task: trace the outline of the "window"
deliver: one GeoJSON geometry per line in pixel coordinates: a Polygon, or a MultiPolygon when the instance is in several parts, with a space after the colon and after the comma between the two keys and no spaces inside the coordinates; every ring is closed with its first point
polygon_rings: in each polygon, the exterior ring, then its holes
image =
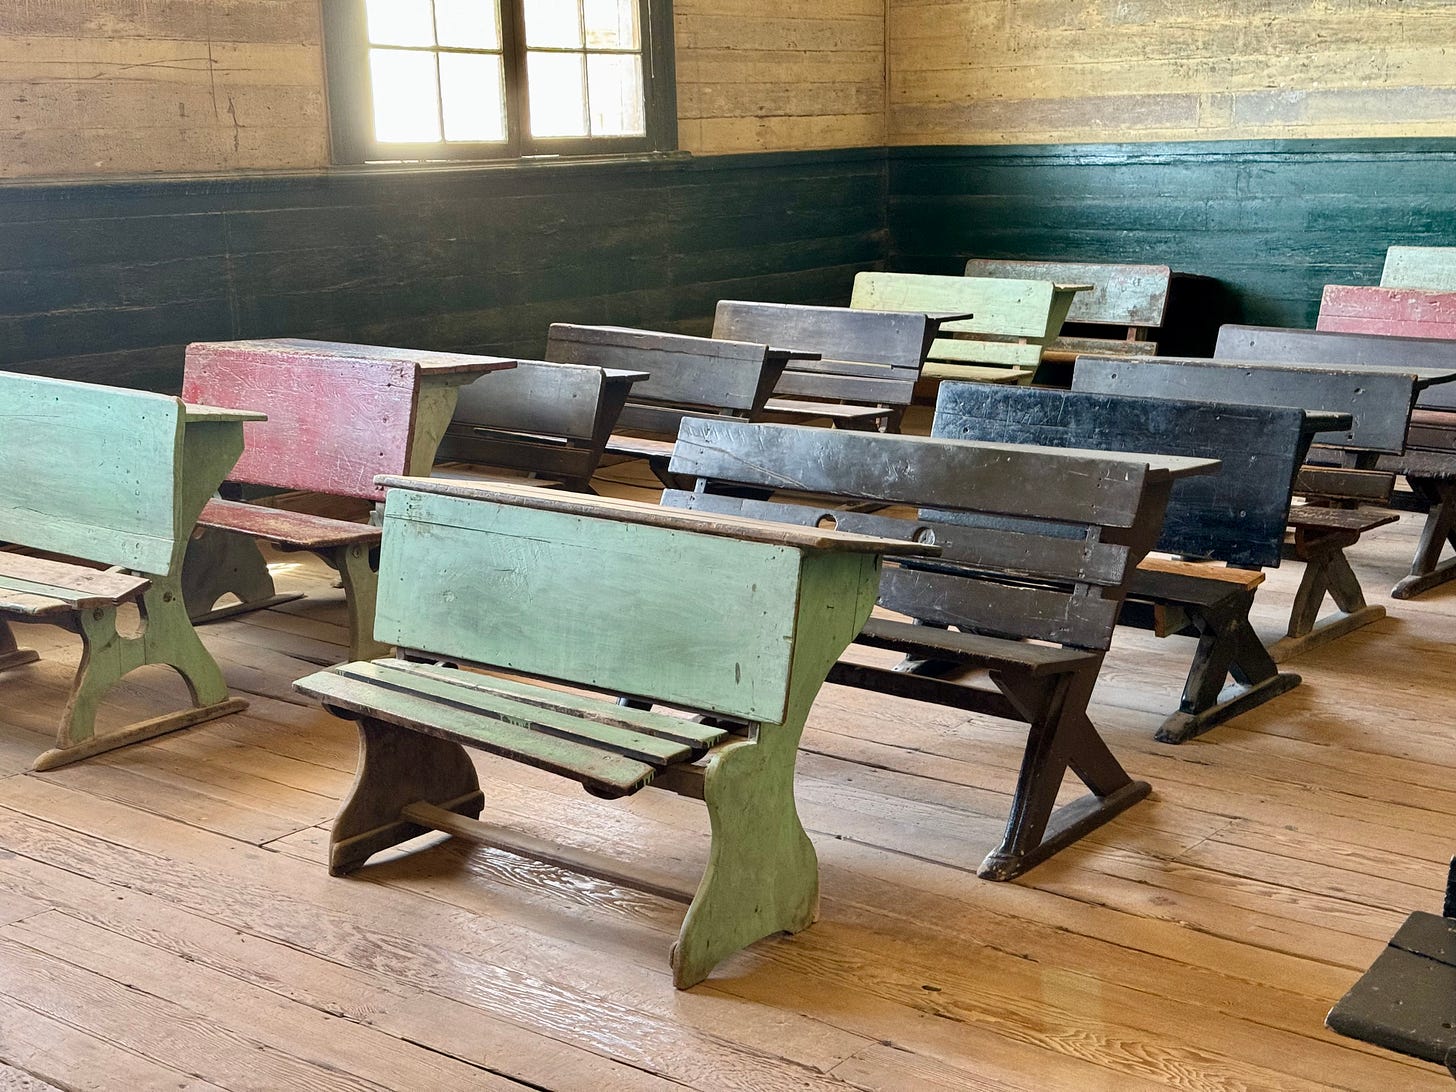
{"type": "Polygon", "coordinates": [[[512,158],[529,155],[622,153],[670,149],[675,144],[676,124],[672,73],[671,18],[668,0],[325,0],[326,40],[331,121],[336,160],[343,162],[512,158]]]}

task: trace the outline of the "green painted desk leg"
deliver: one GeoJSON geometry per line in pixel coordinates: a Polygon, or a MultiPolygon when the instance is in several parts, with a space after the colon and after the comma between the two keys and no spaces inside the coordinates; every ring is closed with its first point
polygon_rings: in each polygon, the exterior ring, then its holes
{"type": "Polygon", "coordinates": [[[436,455],[456,409],[460,386],[473,380],[476,376],[448,376],[422,378],[416,404],[415,421],[408,463],[408,474],[427,477],[431,475],[436,455]]]}
{"type": "Polygon", "coordinates": [[[157,577],[140,600],[141,630],[136,636],[122,636],[116,629],[116,607],[105,607],[79,612],[70,626],[82,636],[82,655],[59,730],[56,747],[41,754],[32,767],[38,771],[55,768],[103,752],[210,720],[247,708],[247,701],[230,697],[218,666],[201,643],[186,614],[177,578],[157,577]],[[97,708],[104,695],[124,676],[139,667],[156,664],[173,667],[182,677],[192,698],[192,708],[145,720],[98,736],[94,728],[97,708]]]}
{"type": "Polygon", "coordinates": [[[708,864],[670,955],[675,986],[685,989],[703,980],[722,959],[766,935],[803,930],[818,916],[818,874],[816,853],[799,819],[793,792],[797,748],[810,708],[829,670],[867,620],[878,588],[879,558],[861,554],[807,555],[801,572],[793,667],[785,716],[779,724],[760,724],[755,740],[730,743],[710,758],[703,787],[712,834],[708,864]]]}
{"type": "Polygon", "coordinates": [[[319,553],[340,575],[345,595],[348,614],[349,652],[348,661],[370,660],[390,655],[390,647],[375,640],[373,636],[378,588],[378,549],[355,543],[319,553]]]}

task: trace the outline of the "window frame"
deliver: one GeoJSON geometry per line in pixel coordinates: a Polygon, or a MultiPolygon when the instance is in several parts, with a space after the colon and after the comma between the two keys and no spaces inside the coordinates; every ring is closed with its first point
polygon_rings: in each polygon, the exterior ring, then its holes
{"type": "Polygon", "coordinates": [[[535,138],[528,136],[529,104],[525,83],[524,6],[530,0],[499,0],[507,121],[507,139],[502,142],[451,142],[391,143],[375,141],[365,0],[323,0],[325,85],[334,164],[501,162],[549,157],[635,155],[676,150],[677,121],[671,1],[667,0],[638,0],[642,43],[641,51],[646,133],[640,137],[589,137],[535,138]]]}

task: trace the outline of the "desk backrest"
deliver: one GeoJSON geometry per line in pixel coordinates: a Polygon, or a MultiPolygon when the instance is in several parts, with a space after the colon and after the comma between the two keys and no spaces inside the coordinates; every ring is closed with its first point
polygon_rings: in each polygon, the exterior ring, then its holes
{"type": "Polygon", "coordinates": [[[1380,283],[1382,287],[1416,288],[1456,293],[1456,247],[1390,246],[1387,251],[1380,283]]]}
{"type": "Polygon", "coordinates": [[[796,641],[800,635],[800,584],[806,552],[831,550],[878,554],[885,545],[830,532],[741,525],[633,502],[428,479],[391,479],[386,499],[375,635],[399,647],[746,720],[778,722],[784,717],[796,641]]]}
{"type": "Polygon", "coordinates": [[[634,384],[620,419],[620,427],[673,435],[684,414],[754,416],[762,410],[782,372],[785,356],[761,342],[700,337],[615,327],[552,324],[546,354],[549,360],[647,372],[647,378],[634,384]]]}
{"type": "Polygon", "coordinates": [[[1042,346],[1059,332],[1073,293],[1059,292],[1050,281],[986,277],[959,277],[893,273],[861,272],[855,276],[850,305],[853,309],[972,314],[972,319],[942,323],[939,333],[959,336],[935,338],[928,355],[928,360],[964,363],[985,363],[1034,368],[1040,360],[1042,346]]]}
{"type": "Polygon", "coordinates": [[[729,300],[716,305],[713,337],[766,344],[821,354],[819,360],[791,360],[775,388],[776,394],[874,405],[907,406],[939,323],[922,313],[864,311],[846,308],[735,301],[729,300]]]}
{"type": "Polygon", "coordinates": [[[487,375],[459,389],[456,409],[436,457],[442,461],[453,460],[532,473],[542,478],[578,481],[589,478],[600,459],[602,446],[615,420],[614,407],[608,397],[608,373],[603,368],[520,359],[514,369],[487,375]]]}
{"type": "Polygon", "coordinates": [[[1316,328],[1322,331],[1379,334],[1446,339],[1456,338],[1456,291],[1433,291],[1409,288],[1329,285],[1324,287],[1316,328]]]}
{"type": "Polygon", "coordinates": [[[1220,459],[1219,473],[1178,480],[1172,489],[1157,550],[1212,559],[1243,567],[1278,566],[1295,478],[1311,444],[1301,409],[1076,392],[951,381],[940,386],[931,435],[943,438],[1105,451],[1150,452],[1220,459]]]}
{"type": "Polygon", "coordinates": [[[1060,283],[1092,285],[1091,290],[1078,293],[1067,315],[1068,322],[1149,329],[1163,325],[1172,275],[1169,266],[1129,264],[972,259],[966,263],[965,275],[972,277],[1011,277],[1044,280],[1060,283]]]}
{"type": "Polygon", "coordinates": [[[180,527],[178,493],[182,466],[184,407],[179,398],[95,385],[0,372],[0,403],[5,418],[0,437],[0,540],[157,576],[169,572],[178,538],[191,532],[191,526],[180,527]]]}
{"type": "Polygon", "coordinates": [[[1072,389],[1087,392],[1251,405],[1276,406],[1351,414],[1350,430],[1322,434],[1318,442],[1354,450],[1393,453],[1402,452],[1416,393],[1417,377],[1412,373],[1262,362],[1161,357],[1141,358],[1078,356],[1072,389]]]}
{"type": "MultiPolygon", "coordinates": [[[[1410,370],[1422,375],[1456,373],[1456,340],[1436,338],[1410,338],[1385,335],[1237,325],[1221,326],[1214,355],[1215,359],[1254,360],[1287,363],[1316,363],[1342,367],[1410,370]]],[[[1426,388],[1419,393],[1418,407],[1456,411],[1456,382],[1440,382],[1426,388]]]]}
{"type": "Polygon", "coordinates": [[[944,551],[936,561],[886,565],[878,598],[884,607],[923,620],[1002,637],[1042,639],[1080,648],[1106,649],[1130,572],[1155,538],[1168,483],[1178,474],[1212,469],[1206,461],[1154,456],[1145,457],[717,420],[684,421],[671,462],[671,472],[698,480],[693,491],[665,491],[663,504],[933,543],[944,551]],[[915,507],[917,519],[844,511],[842,504],[867,501],[915,507]],[[795,494],[803,503],[743,498],[744,488],[795,494]]]}
{"type": "Polygon", "coordinates": [[[459,356],[371,346],[284,339],[189,344],[186,355],[183,396],[186,400],[231,408],[260,410],[269,419],[244,425],[245,450],[229,478],[237,482],[377,500],[384,494],[373,482],[376,475],[408,472],[422,359],[465,359],[459,356]]]}

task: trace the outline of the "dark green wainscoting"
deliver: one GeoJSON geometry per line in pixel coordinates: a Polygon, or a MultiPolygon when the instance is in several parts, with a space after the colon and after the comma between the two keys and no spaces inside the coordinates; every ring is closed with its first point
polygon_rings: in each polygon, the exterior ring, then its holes
{"type": "Polygon", "coordinates": [[[1376,283],[1388,244],[1456,245],[1456,140],[1375,140],[912,148],[422,169],[354,168],[306,174],[0,185],[0,367],[161,390],[176,389],[187,341],[289,335],[523,356],[540,353],[550,321],[616,323],[705,333],[718,298],[843,303],[860,268],[958,273],[967,255],[1163,263],[1220,280],[1221,292],[1196,298],[1185,322],[1207,330],[1216,320],[1311,326],[1324,283],[1376,283]]]}
{"type": "Polygon", "coordinates": [[[551,321],[628,324],[706,333],[718,298],[838,303],[847,299],[854,271],[882,267],[887,250],[884,149],[833,152],[536,164],[513,167],[370,169],[238,177],[0,185],[0,368],[160,390],[179,389],[184,344],[194,340],[295,336],[473,352],[539,355],[551,321]]]}
{"type": "Polygon", "coordinates": [[[1042,146],[893,148],[889,151],[891,268],[919,272],[959,272],[967,255],[1170,264],[1175,269],[1219,278],[1229,294],[1230,317],[1258,324],[1312,326],[1325,283],[1378,283],[1385,250],[1391,244],[1456,245],[1456,139],[1369,139],[1042,146]]]}

